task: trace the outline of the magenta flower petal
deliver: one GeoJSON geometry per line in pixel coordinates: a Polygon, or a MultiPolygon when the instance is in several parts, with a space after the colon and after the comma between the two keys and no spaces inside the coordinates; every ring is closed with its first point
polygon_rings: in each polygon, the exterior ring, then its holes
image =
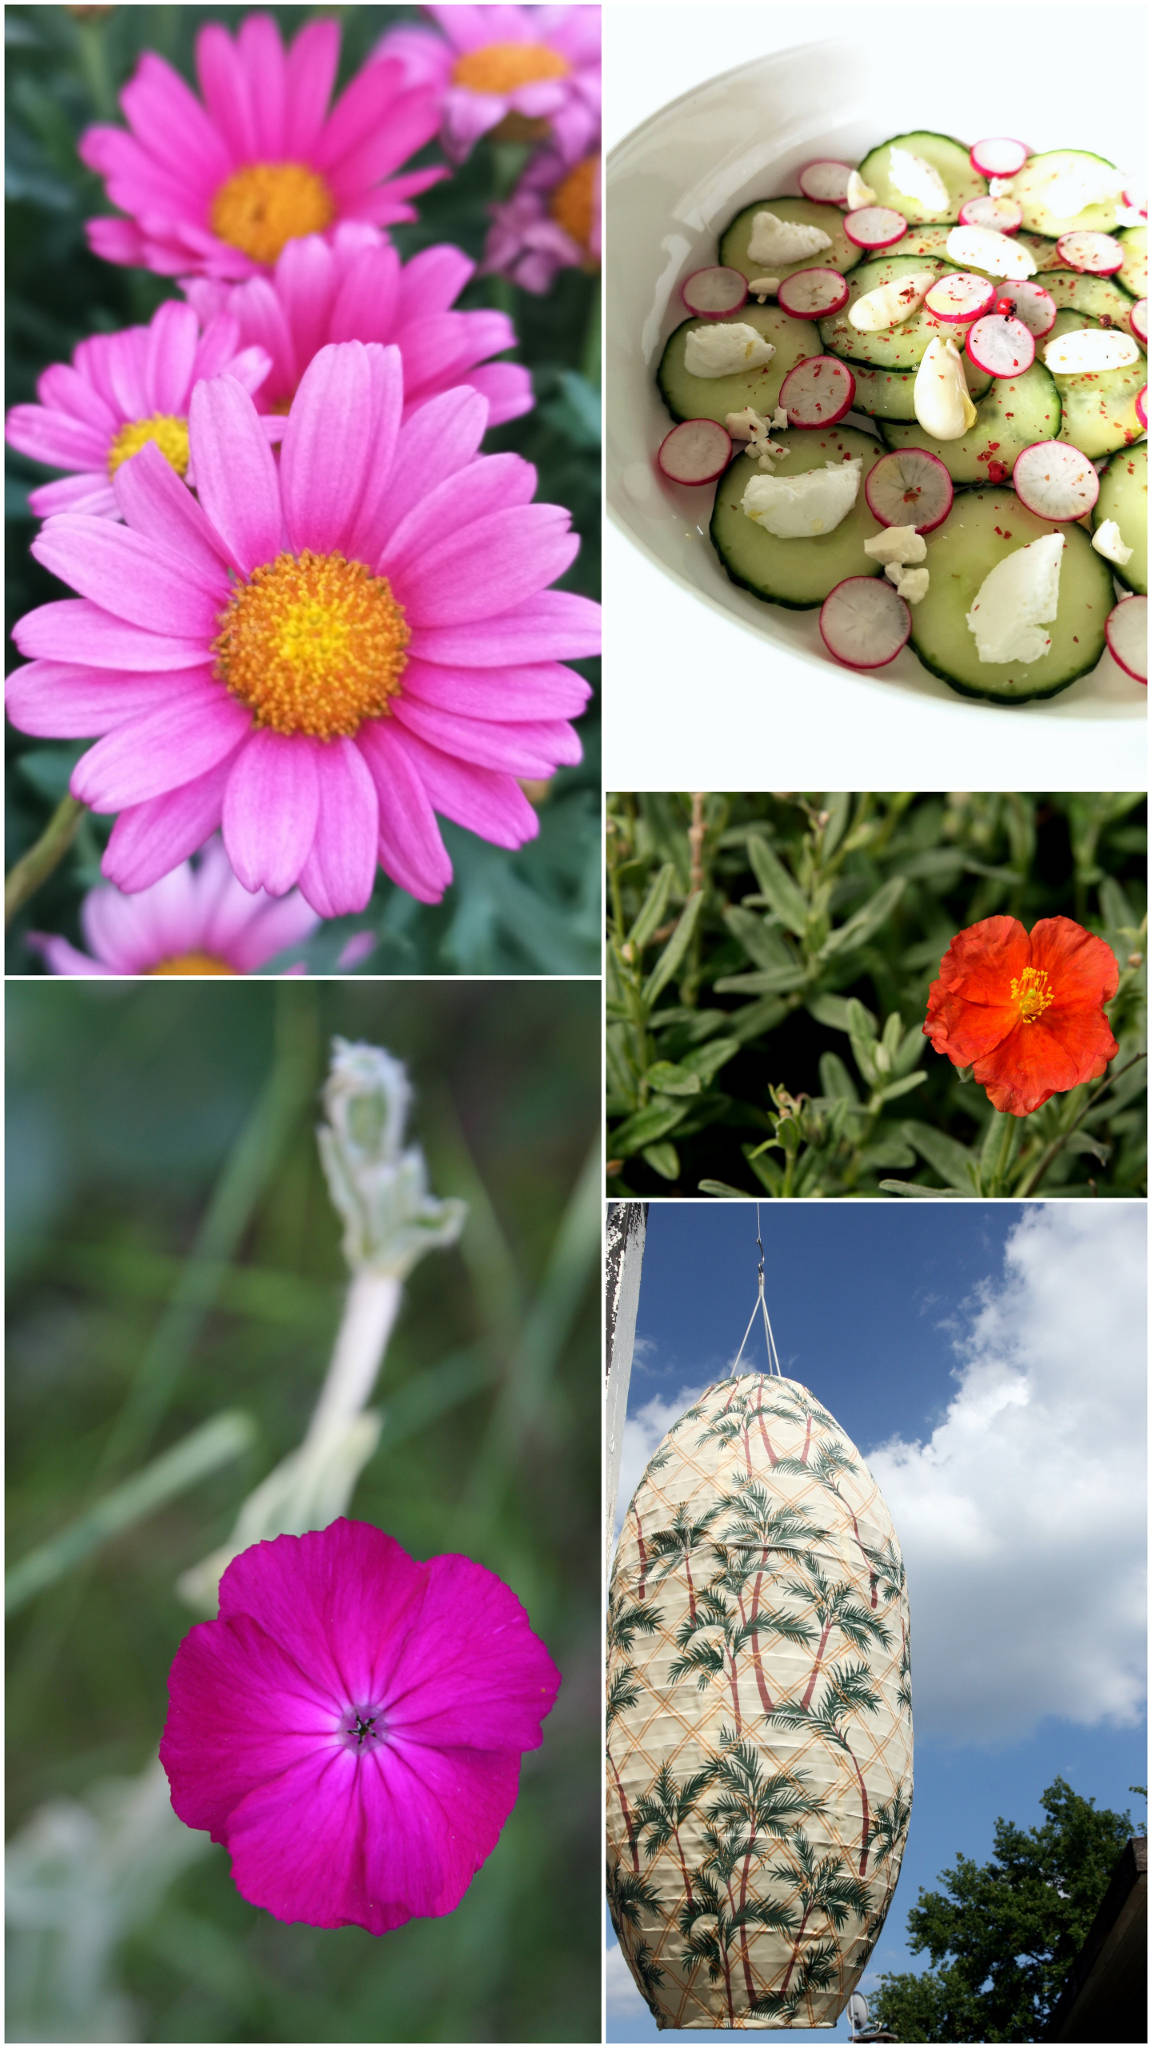
{"type": "Polygon", "coordinates": [[[452,878],[452,867],[424,783],[408,755],[406,735],[396,730],[390,720],[366,726],[356,741],[373,777],[379,797],[378,848],[380,863],[390,878],[420,901],[438,903],[452,878]]]}
{"type": "Polygon", "coordinates": [[[13,673],[6,684],[6,704],[9,718],[23,731],[33,735],[56,738],[88,738],[95,732],[105,732],[127,721],[135,721],[188,691],[195,697],[202,687],[203,670],[166,673],[162,680],[153,676],[129,673],[122,675],[54,661],[32,661],[13,673]]]}
{"type": "Polygon", "coordinates": [[[251,728],[249,715],[217,689],[209,671],[202,671],[200,682],[127,725],[118,725],[84,755],[71,774],[71,794],[98,811],[119,810],[167,793],[211,769],[235,752],[251,728]]]}
{"type": "Polygon", "coordinates": [[[82,515],[61,515],[46,526],[31,543],[31,552],[46,568],[116,617],[146,629],[211,641],[218,612],[220,593],[177,555],[136,533],[106,521],[82,515]]]}
{"type": "Polygon", "coordinates": [[[308,862],[299,875],[303,894],[311,900],[311,889],[320,884],[314,907],[327,917],[364,909],[371,896],[377,868],[378,806],[376,788],[369,770],[354,740],[341,738],[316,749],[319,802],[318,820],[308,862]]]}
{"type": "Polygon", "coordinates": [[[228,958],[239,973],[253,972],[282,952],[305,941],[317,928],[316,915],[300,893],[294,891],[279,899],[264,899],[264,905],[253,914],[251,895],[244,891],[248,906],[246,920],[234,919],[238,929],[220,928],[218,916],[205,926],[204,943],[208,952],[217,952],[228,958]]]}
{"type": "Polygon", "coordinates": [[[479,719],[512,720],[538,717],[567,719],[580,716],[591,694],[591,686],[574,671],[559,664],[545,663],[500,669],[449,668],[411,658],[405,673],[405,694],[408,699],[479,719]]]}
{"type": "Polygon", "coordinates": [[[456,626],[490,618],[496,613],[509,611],[568,569],[579,548],[579,538],[570,531],[570,515],[559,507],[530,505],[493,513],[483,523],[483,547],[478,549],[476,533],[453,533],[423,551],[418,567],[410,567],[403,580],[403,596],[413,627],[456,626]]]}
{"type": "Polygon", "coordinates": [[[198,383],[192,394],[189,414],[190,434],[195,444],[197,491],[205,513],[228,550],[229,557],[243,576],[276,557],[282,541],[282,520],[275,460],[248,393],[227,376],[198,383]]]}
{"type": "Polygon", "coordinates": [[[482,668],[512,665],[553,657],[573,659],[600,653],[600,610],[594,601],[570,592],[542,591],[514,611],[494,618],[484,617],[463,627],[422,627],[413,642],[413,651],[426,661],[452,665],[458,662],[482,668]]]}
{"type": "Polygon", "coordinates": [[[540,1721],[554,1703],[561,1678],[543,1643],[531,1633],[522,1604],[501,1580],[465,1556],[449,1555],[430,1560],[420,1633],[406,1642],[397,1669],[389,1726],[410,1739],[440,1749],[461,1746],[526,1749],[537,1747],[541,1740],[540,1721]]]}
{"type": "Polygon", "coordinates": [[[271,730],[252,731],[235,759],[226,790],[223,811],[223,833],[226,849],[241,883],[252,891],[261,887],[278,896],[295,884],[313,844],[319,808],[318,774],[314,748],[271,730]]]}
{"type": "Polygon", "coordinates": [[[230,764],[228,760],[166,795],[123,810],[114,825],[102,864],[102,873],[120,888],[130,892],[149,887],[203,845],[219,826],[230,764]]]}
{"type": "Polygon", "coordinates": [[[172,299],[159,308],[147,332],[144,373],[146,399],[159,411],[170,414],[181,413],[187,403],[200,336],[200,324],[192,307],[172,299]]]}
{"type": "Polygon", "coordinates": [[[107,452],[107,440],[100,428],[90,422],[57,412],[49,412],[39,405],[19,405],[10,410],[6,424],[6,437],[11,445],[27,456],[51,466],[89,471],[103,467],[107,452]]]}
{"type": "Polygon", "coordinates": [[[212,186],[224,182],[230,167],[230,156],[219,132],[185,81],[159,56],[147,52],[141,56],[134,77],[121,93],[121,104],[128,123],[145,148],[176,177],[182,177],[189,165],[198,166],[212,186]]]}
{"type": "Polygon", "coordinates": [[[428,1916],[441,1916],[456,1909],[476,1872],[495,1847],[518,1790],[520,1758],[505,1752],[483,1757],[464,1749],[451,1752],[397,1742],[373,1777],[365,1777],[366,1871],[381,1900],[382,1931],[401,1924],[415,1911],[428,1916]],[[467,1831],[445,1827],[445,1816],[464,1808],[470,1815],[467,1831]],[[398,1840],[399,1854],[389,1854],[386,1845],[398,1840]]]}
{"type": "Polygon", "coordinates": [[[306,24],[294,40],[287,57],[287,91],[285,105],[285,148],[291,160],[309,160],[314,156],[335,82],[340,50],[340,29],[335,19],[319,19],[306,24]]]}
{"type": "Polygon", "coordinates": [[[23,655],[78,662],[97,668],[155,671],[190,668],[204,663],[203,641],[145,632],[82,598],[52,601],[26,614],[12,630],[15,643],[23,655]]]}
{"type": "Polygon", "coordinates": [[[282,444],[279,472],[290,546],[322,552],[345,549],[357,525],[361,503],[370,487],[375,498],[385,493],[402,406],[402,372],[398,350],[354,342],[321,348],[302,378],[282,444]]]}
{"type": "Polygon", "coordinates": [[[408,731],[405,735],[405,751],[412,766],[417,769],[435,811],[495,844],[515,849],[539,835],[539,819],[514,777],[471,765],[445,754],[408,731]]]}
{"type": "Polygon", "coordinates": [[[394,530],[380,559],[380,568],[393,580],[408,567],[417,565],[427,550],[438,544],[444,532],[456,532],[498,511],[529,504],[536,486],[536,472],[532,465],[513,453],[477,459],[463,472],[434,485],[394,530]]]}
{"type": "Polygon", "coordinates": [[[194,563],[205,585],[216,590],[218,605],[222,608],[228,597],[227,554],[203,510],[154,444],[147,444],[117,471],[114,483],[116,501],[126,524],[194,563]]]}
{"type": "Polygon", "coordinates": [[[115,494],[110,482],[98,481],[89,473],[63,478],[30,491],[28,499],[29,508],[37,518],[46,519],[64,512],[72,512],[115,517],[118,509],[115,494]]]}
{"type": "Polygon", "coordinates": [[[457,389],[430,399],[413,413],[400,430],[387,491],[381,495],[374,518],[365,522],[359,538],[365,561],[378,564],[388,539],[408,512],[421,501],[428,489],[431,475],[439,480],[456,474],[473,460],[480,446],[487,420],[487,404],[473,389],[457,389]]]}
{"type": "Polygon", "coordinates": [[[397,703],[394,716],[404,729],[444,752],[482,767],[493,768],[521,778],[549,777],[559,765],[571,765],[581,758],[579,742],[572,728],[562,721],[493,722],[463,715],[405,698],[397,703]]]}

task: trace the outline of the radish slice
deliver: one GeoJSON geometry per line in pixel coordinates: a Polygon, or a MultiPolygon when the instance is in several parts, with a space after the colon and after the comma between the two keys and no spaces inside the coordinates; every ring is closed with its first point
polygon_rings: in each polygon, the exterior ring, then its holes
{"type": "Polygon", "coordinates": [[[959,213],[959,222],[965,225],[985,227],[1009,235],[1021,227],[1024,212],[1015,200],[1006,196],[982,195],[962,203],[959,213]]]}
{"type": "Polygon", "coordinates": [[[996,288],[989,280],[971,273],[958,271],[946,274],[935,281],[926,294],[924,304],[929,311],[942,321],[967,322],[991,310],[996,298],[996,288]]]}
{"type": "Polygon", "coordinates": [[[1001,281],[997,287],[997,306],[1006,303],[1015,317],[1025,325],[1036,339],[1043,338],[1054,326],[1058,310],[1055,301],[1044,288],[1031,279],[1001,281]]]}
{"type": "Polygon", "coordinates": [[[1107,619],[1105,626],[1107,642],[1113,658],[1130,677],[1142,683],[1147,684],[1147,598],[1139,595],[1130,595],[1120,600],[1107,619]]]}
{"type": "Polygon", "coordinates": [[[821,355],[802,360],[786,376],[780,389],[780,403],[787,412],[789,424],[798,428],[818,428],[830,426],[840,420],[851,407],[855,393],[855,379],[850,369],[835,356],[821,355]]]}
{"type": "Polygon", "coordinates": [[[1075,446],[1057,439],[1028,445],[1017,457],[1012,476],[1013,487],[1024,506],[1041,518],[1060,522],[1078,519],[1090,511],[1098,498],[1099,478],[1091,461],[1075,446]]]}
{"type": "Polygon", "coordinates": [[[1142,425],[1147,427],[1147,387],[1145,384],[1136,396],[1135,403],[1135,408],[1142,425]]]}
{"type": "Polygon", "coordinates": [[[848,182],[853,166],[836,160],[820,159],[806,165],[797,173],[801,193],[807,198],[816,202],[842,205],[846,201],[848,182]]]}
{"type": "Polygon", "coordinates": [[[858,246],[866,248],[878,248],[888,246],[901,238],[908,230],[907,218],[894,209],[881,206],[868,206],[846,213],[843,222],[844,231],[849,240],[858,246]]]}
{"type": "Polygon", "coordinates": [[[830,316],[842,310],[848,301],[849,289],[846,279],[839,271],[826,267],[813,267],[795,272],[780,282],[777,297],[779,307],[792,317],[808,319],[830,316]]]}
{"type": "Polygon", "coordinates": [[[1147,297],[1135,302],[1128,315],[1129,324],[1135,337],[1144,347],[1147,343],[1147,297]]]}
{"type": "Polygon", "coordinates": [[[672,481],[682,485],[702,485],[715,480],[727,466],[733,451],[732,440],[726,429],[713,420],[699,419],[682,422],[672,429],[662,442],[658,451],[657,460],[662,473],[672,481]]]}
{"type": "Polygon", "coordinates": [[[996,314],[978,319],[967,332],[966,353],[977,367],[997,377],[1009,377],[1021,375],[1031,367],[1036,353],[1034,336],[1025,322],[1015,317],[996,314]]]}
{"type": "Polygon", "coordinates": [[[1015,175],[1023,166],[1029,154],[1026,145],[1016,139],[999,136],[981,139],[970,147],[970,161],[977,172],[986,177],[1007,177],[1015,175]]]}
{"type": "Polygon", "coordinates": [[[1067,233],[1058,238],[1056,246],[1057,255],[1064,264],[1077,270],[1095,275],[1109,275],[1121,270],[1124,260],[1124,251],[1120,243],[1112,236],[1102,232],[1080,230],[1067,233]]]}
{"type": "Polygon", "coordinates": [[[747,279],[739,272],[728,266],[709,266],[689,275],[681,288],[682,301],[691,313],[704,316],[720,317],[733,311],[745,303],[748,293],[747,279]]]}
{"type": "Polygon", "coordinates": [[[882,578],[856,575],[839,583],[824,601],[819,616],[820,633],[829,652],[840,664],[867,671],[887,664],[900,652],[911,634],[910,609],[891,584],[882,578]]]}
{"type": "Polygon", "coordinates": [[[865,498],[872,515],[885,526],[912,525],[920,533],[929,532],[942,523],[952,506],[954,494],[952,480],[944,463],[927,451],[911,447],[885,454],[874,464],[865,481],[865,498]]]}

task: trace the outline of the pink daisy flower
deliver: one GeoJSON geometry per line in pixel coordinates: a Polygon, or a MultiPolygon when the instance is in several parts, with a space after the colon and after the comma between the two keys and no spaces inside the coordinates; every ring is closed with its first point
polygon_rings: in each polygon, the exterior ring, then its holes
{"type": "Polygon", "coordinates": [[[543,150],[531,159],[508,202],[490,208],[493,222],[485,248],[484,272],[504,275],[524,289],[539,294],[550,290],[559,269],[578,268],[591,273],[600,268],[601,250],[600,161],[598,151],[570,163],[556,150],[543,150]]]}
{"type": "Polygon", "coordinates": [[[456,311],[454,302],[477,268],[463,252],[446,244],[425,249],[405,264],[385,236],[366,223],[339,224],[328,239],[310,235],[287,244],[269,276],[254,277],[232,286],[207,279],[184,279],[182,288],[202,319],[226,310],[236,321],[243,340],[268,351],[272,369],[257,396],[258,410],[285,414],[308,364],[323,344],[347,340],[397,344],[403,357],[405,411],[440,392],[465,383],[488,399],[490,426],[530,411],[533,401],[529,371],[517,364],[493,364],[486,359],[516,346],[515,328],[504,313],[488,310],[456,311]]]}
{"type": "MultiPolygon", "coordinates": [[[[189,861],[132,897],[107,884],[88,892],[80,907],[81,927],[90,952],[86,954],[60,936],[30,933],[27,941],[55,974],[92,976],[155,975],[227,975],[255,973],[286,948],[304,942],[321,922],[297,890],[280,899],[246,891],[235,877],[219,840],[212,840],[195,865],[189,861]]],[[[302,974],[302,966],[287,971],[302,974]]]]}
{"type": "Polygon", "coordinates": [[[13,631],[30,664],[9,678],[9,716],[21,730],[52,737],[104,735],[73,770],[72,794],[99,812],[119,812],[103,859],[104,876],[132,893],[166,875],[218,829],[243,886],[281,896],[296,884],[322,917],[363,909],[373,889],[376,864],[420,901],[438,902],[453,872],[435,819],[438,812],[499,846],[521,846],[539,827],[516,777],[540,778],[581,757],[570,719],[584,707],[589,686],[556,658],[593,654],[599,645],[599,608],[586,598],[549,589],[579,549],[565,510],[530,503],[537,473],[513,453],[477,459],[488,405],[467,387],[433,397],[401,424],[404,382],[398,349],[354,342],[323,347],[305,373],[287,423],[278,465],[249,393],[226,376],[197,385],[188,421],[199,503],[153,446],[145,446],[113,479],[124,526],[69,512],[50,519],[32,544],[33,554],[80,595],[30,612],[13,631]]]}
{"type": "Polygon", "coordinates": [[[139,264],[168,276],[192,272],[234,280],[270,267],[290,238],[329,230],[341,219],[367,220],[382,225],[416,218],[408,201],[445,175],[441,168],[391,175],[437,133],[437,96],[424,84],[408,84],[402,64],[375,61],[364,67],[330,109],[340,50],[339,24],[327,18],[308,22],[286,51],[272,17],[257,13],[245,17],[234,42],[222,25],[208,24],[196,38],[196,63],[202,101],[161,57],[145,53],[120,100],[130,133],[104,124],[88,128],[80,142],[80,158],[105,181],[108,197],[128,219],[100,218],[87,223],[92,251],[114,263],[139,264]]]}
{"type": "Polygon", "coordinates": [[[178,1649],[169,1680],[170,1707],[159,1751],[179,1818],[227,1846],[240,1895],[285,1922],[327,1927],[358,1924],[377,1936],[418,1916],[441,1916],[455,1909],[478,1869],[493,1851],[517,1797],[521,1752],[538,1747],[561,1677],[517,1598],[494,1573],[458,1554],[416,1562],[393,1539],[368,1524],[341,1518],[323,1531],[258,1543],[233,1560],[221,1578],[218,1619],[194,1627],[178,1649]]]}
{"type": "Polygon", "coordinates": [[[17,405],[8,414],[5,432],[10,445],[35,460],[73,473],[29,493],[30,509],[40,518],[68,510],[118,519],[119,513],[112,480],[121,464],[148,442],[155,443],[177,474],[191,485],[187,417],[192,387],[203,378],[227,373],[254,393],[267,375],[271,360],[263,347],[243,341],[238,323],[231,316],[206,317],[203,330],[194,308],[171,300],[160,307],[149,324],[85,339],[74,350],[71,364],[52,364],[37,381],[39,404],[17,405]]]}
{"type": "Polygon", "coordinates": [[[601,115],[601,42],[599,6],[581,5],[452,5],[426,7],[441,33],[404,26],[388,33],[378,47],[380,56],[401,59],[410,82],[432,84],[440,99],[443,147],[455,162],[463,160],[480,137],[495,130],[498,140],[537,141],[548,135],[569,158],[589,147],[598,135],[601,115]]]}

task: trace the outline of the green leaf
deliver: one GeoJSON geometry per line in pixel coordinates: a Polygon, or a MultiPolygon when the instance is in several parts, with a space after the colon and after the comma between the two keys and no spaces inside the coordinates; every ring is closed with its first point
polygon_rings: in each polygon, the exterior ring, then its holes
{"type": "Polygon", "coordinates": [[[759,967],[771,971],[783,969],[790,971],[796,967],[796,957],[793,949],[774,926],[767,923],[764,918],[737,905],[725,906],[723,914],[725,923],[753,962],[759,967]]]}
{"type": "Polygon", "coordinates": [[[765,996],[730,1015],[726,1021],[727,1028],[740,1043],[771,1032],[786,1014],[786,1005],[776,997],[765,996]]]}
{"type": "Polygon", "coordinates": [[[646,1078],[651,1089],[659,1093],[675,1095],[693,1095],[701,1093],[702,1083],[700,1074],[682,1065],[663,1060],[655,1062],[648,1070],[646,1078]]]}
{"type": "Polygon", "coordinates": [[[875,1022],[863,1004],[852,997],[847,1004],[847,1027],[854,1057],[860,1072],[872,1087],[876,1085],[879,1073],[876,1055],[878,1048],[875,1032],[875,1022]]]}
{"type": "Polygon", "coordinates": [[[32,748],[18,756],[15,763],[17,773],[40,795],[54,804],[58,803],[67,795],[73,769],[89,743],[83,742],[32,748]]]}
{"type": "Polygon", "coordinates": [[[953,1187],[939,1188],[930,1187],[922,1184],[885,1179],[878,1184],[881,1192],[906,1197],[932,1199],[964,1198],[964,1191],[953,1187]]]}
{"type": "Polygon", "coordinates": [[[744,974],[722,977],[714,985],[717,993],[769,994],[790,992],[801,987],[808,977],[808,970],[802,966],[756,970],[744,974]]]}
{"type": "Polygon", "coordinates": [[[642,1157],[652,1170],[665,1180],[674,1181],[679,1178],[680,1166],[676,1148],[670,1143],[659,1143],[642,1148],[642,1157]]]}
{"type": "Polygon", "coordinates": [[[809,918],[809,905],[794,879],[761,837],[750,834],[747,841],[749,860],[757,879],[761,893],[783,924],[797,936],[803,936],[809,918]]]}
{"type": "Polygon", "coordinates": [[[1139,919],[1125,891],[1111,876],[1104,876],[1099,886],[1099,896],[1101,915],[1105,926],[1116,932],[1133,930],[1139,925],[1139,919]]]}
{"type": "Polygon", "coordinates": [[[822,856],[826,860],[833,854],[841,842],[850,820],[852,799],[849,793],[838,792],[826,796],[824,808],[828,811],[828,823],[824,828],[821,848],[822,856]]]}
{"type": "Polygon", "coordinates": [[[938,1171],[948,1186],[969,1193],[978,1192],[978,1178],[975,1164],[968,1150],[950,1137],[929,1125],[914,1121],[906,1121],[902,1126],[903,1134],[923,1158],[938,1171]]]}
{"type": "Polygon", "coordinates": [[[741,1049],[735,1038],[714,1039],[710,1044],[696,1048],[683,1055],[680,1065],[700,1075],[705,1082],[710,1082],[723,1065],[741,1049]]]}
{"type": "Polygon", "coordinates": [[[657,872],[648,891],[643,905],[628,935],[628,941],[636,956],[648,942],[663,920],[675,872],[672,863],[666,863],[657,872]]]}
{"type": "Polygon", "coordinates": [[[928,1042],[919,1022],[909,1028],[900,1042],[893,1056],[892,1071],[897,1076],[910,1072],[919,1062],[923,1055],[928,1042]]]}
{"type": "Polygon", "coordinates": [[[855,946],[863,945],[888,919],[907,886],[903,875],[891,878],[845,923],[830,934],[822,949],[822,957],[827,958],[855,946]]]}
{"type": "Polygon", "coordinates": [[[705,899],[702,891],[697,891],[689,898],[674,930],[644,986],[644,1000],[651,1004],[675,974],[688,948],[705,899]]]}
{"type": "Polygon", "coordinates": [[[927,1079],[927,1075],[921,1072],[886,1083],[881,1092],[881,1099],[886,1102],[893,1100],[911,1091],[924,1083],[927,1079]]]}
{"type": "Polygon", "coordinates": [[[808,1010],[815,1020],[831,1029],[849,1032],[851,1027],[850,1014],[854,1004],[857,1011],[861,1011],[873,1037],[877,1028],[877,1019],[858,999],[847,999],[836,994],[826,993],[812,996],[807,1003],[808,1010]]]}
{"type": "Polygon", "coordinates": [[[765,1154],[758,1155],[753,1151],[746,1149],[745,1154],[747,1161],[756,1176],[770,1195],[779,1196],[783,1188],[783,1169],[765,1154]]]}
{"type": "Polygon", "coordinates": [[[665,1136],[680,1124],[688,1113],[688,1104],[666,1101],[648,1105],[616,1128],[609,1136],[609,1151],[614,1155],[627,1156],[665,1136]]]}
{"type": "Polygon", "coordinates": [[[542,417],[576,448],[599,449],[601,434],[600,393],[584,376],[574,370],[564,369],[558,374],[559,397],[542,407],[542,417]]]}
{"type": "Polygon", "coordinates": [[[827,1096],[848,1101],[855,1106],[859,1101],[858,1093],[846,1066],[839,1056],[833,1053],[823,1053],[819,1061],[819,1073],[822,1092],[827,1096]]]}
{"type": "Polygon", "coordinates": [[[698,1184],[699,1191],[717,1197],[744,1201],[750,1198],[751,1191],[738,1189],[725,1182],[712,1179],[703,1179],[698,1184]]]}

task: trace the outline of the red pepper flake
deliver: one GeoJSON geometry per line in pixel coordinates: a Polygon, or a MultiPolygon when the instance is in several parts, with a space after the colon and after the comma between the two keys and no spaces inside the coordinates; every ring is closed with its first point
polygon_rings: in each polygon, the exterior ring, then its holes
{"type": "Polygon", "coordinates": [[[1008,473],[1006,466],[998,461],[989,463],[989,481],[997,484],[1002,483],[1007,479],[1008,473]]]}

